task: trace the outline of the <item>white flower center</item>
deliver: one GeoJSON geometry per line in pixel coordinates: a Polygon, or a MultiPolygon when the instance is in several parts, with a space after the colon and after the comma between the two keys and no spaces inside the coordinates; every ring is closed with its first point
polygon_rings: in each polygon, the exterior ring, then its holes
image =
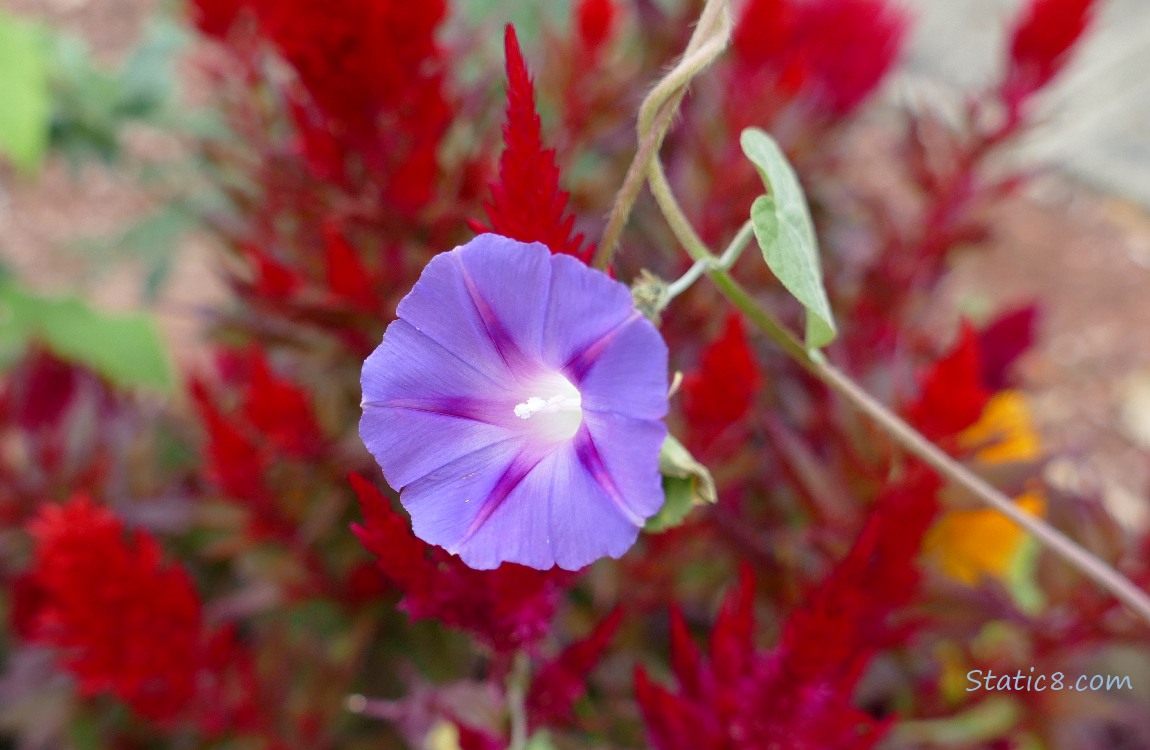
{"type": "Polygon", "coordinates": [[[532,428],[542,437],[552,440],[566,440],[574,436],[582,421],[581,395],[577,388],[561,375],[554,373],[538,380],[529,391],[530,395],[525,400],[514,407],[514,415],[522,420],[530,422],[532,428]]]}

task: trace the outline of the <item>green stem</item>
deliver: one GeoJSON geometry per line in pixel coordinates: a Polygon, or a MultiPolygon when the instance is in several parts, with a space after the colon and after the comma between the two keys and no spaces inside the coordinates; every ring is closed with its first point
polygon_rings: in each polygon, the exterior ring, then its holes
{"type": "Polygon", "coordinates": [[[507,705],[511,728],[511,735],[508,750],[525,750],[528,740],[528,725],[526,707],[526,692],[529,679],[530,661],[525,651],[519,651],[515,656],[507,687],[507,705]]]}
{"type": "Polygon", "coordinates": [[[933,444],[907,423],[861,388],[845,374],[827,362],[820,353],[810,351],[767,310],[759,304],[719,263],[693,230],[666,183],[656,176],[662,172],[657,159],[651,171],[652,190],[670,225],[693,259],[709,263],[708,274],[725,297],[801,366],[872,419],[902,447],[932,467],[940,474],[1023,527],[1045,546],[1150,622],[1150,596],[1099,558],[1041,519],[1024,512],[1007,496],[933,444]]]}
{"type": "Polygon", "coordinates": [[[611,264],[621,235],[647,176],[647,170],[655,157],[686,93],[689,81],[720,55],[730,41],[731,23],[729,0],[707,0],[695,30],[679,63],[660,80],[644,100],[639,111],[637,126],[639,146],[617,194],[601,239],[592,262],[593,267],[604,270],[611,264]]]}

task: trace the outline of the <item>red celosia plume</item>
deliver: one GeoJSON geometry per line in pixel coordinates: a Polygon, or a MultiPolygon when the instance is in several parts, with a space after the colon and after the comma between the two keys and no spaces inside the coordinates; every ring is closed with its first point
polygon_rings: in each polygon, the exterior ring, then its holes
{"type": "Polygon", "coordinates": [[[997,391],[1007,387],[1011,379],[1010,369],[1018,359],[1031,348],[1036,340],[1040,311],[1036,305],[1028,305],[1004,313],[989,323],[978,335],[978,342],[983,384],[988,390],[997,391]]]}
{"type": "Polygon", "coordinates": [[[491,226],[472,221],[468,224],[477,232],[493,232],[524,242],[542,242],[554,253],[566,253],[588,262],[594,247],[584,245],[582,233],[573,233],[575,217],[567,213],[568,193],[560,189],[559,171],[555,161],[555,151],[543,147],[540,116],[536,112],[534,86],[520,50],[514,29],[510,24],[505,33],[507,84],[507,110],[503,132],[505,148],[500,158],[498,181],[491,184],[491,200],[484,205],[491,226]]]}
{"type": "Polygon", "coordinates": [[[803,95],[830,114],[839,117],[849,114],[873,92],[897,59],[909,25],[903,13],[882,0],[751,0],[744,8],[733,38],[736,60],[736,78],[731,84],[745,98],[748,84],[756,88],[770,81],[788,95],[803,95]]]}
{"type": "Polygon", "coordinates": [[[609,644],[622,619],[623,611],[617,608],[597,625],[588,637],[567,647],[556,658],[542,666],[533,679],[527,702],[528,713],[533,724],[557,727],[573,723],[575,703],[587,692],[588,674],[596,665],[609,644]]]}
{"type": "Polygon", "coordinates": [[[931,474],[916,469],[906,480],[889,488],[877,502],[868,524],[848,554],[785,623],[780,643],[769,653],[755,650],[754,581],[749,568],[743,568],[739,584],[727,597],[710,635],[710,660],[703,659],[679,610],[671,610],[671,665],[680,687],[676,693],[654,684],[641,667],[636,673],[636,692],[652,746],[660,750],[764,750],[781,747],[808,750],[868,750],[882,740],[888,725],[852,706],[852,696],[861,672],[878,649],[895,644],[908,630],[890,619],[916,596],[918,575],[915,563],[922,537],[936,511],[938,482],[931,474]]]}
{"type": "Polygon", "coordinates": [[[1004,97],[1012,108],[1048,84],[1060,71],[1088,25],[1095,6],[1095,0],[1031,0],[1019,17],[1011,36],[1009,66],[1003,86],[1004,97]]]}
{"type": "Polygon", "coordinates": [[[535,642],[547,632],[561,593],[571,574],[558,571],[541,571],[508,562],[491,571],[470,569],[458,558],[416,539],[403,518],[395,512],[390,503],[374,486],[358,475],[352,474],[349,479],[359,499],[364,519],[363,524],[353,524],[352,529],[361,542],[377,559],[379,569],[403,594],[400,606],[414,620],[434,618],[449,626],[467,631],[496,650],[509,651],[535,642]]]}
{"type": "Polygon", "coordinates": [[[921,391],[919,397],[907,410],[907,415],[913,425],[933,441],[945,443],[978,420],[992,394],[984,388],[978,336],[969,324],[964,323],[957,341],[952,349],[925,372],[921,380],[921,391]]]}
{"type": "Polygon", "coordinates": [[[580,0],[575,9],[575,17],[579,40],[585,52],[594,56],[612,35],[620,11],[613,0],[580,0]]]}
{"type": "Polygon", "coordinates": [[[692,449],[700,449],[712,443],[727,429],[742,420],[751,408],[762,383],[761,371],[749,343],[741,317],[737,314],[730,314],[726,320],[720,336],[709,344],[702,352],[698,369],[687,374],[683,382],[683,411],[690,429],[688,443],[692,449]]]}
{"type": "Polygon", "coordinates": [[[25,598],[21,629],[27,639],[58,649],[60,661],[76,679],[83,695],[113,694],[141,716],[166,727],[182,721],[194,721],[204,729],[226,724],[220,731],[240,728],[219,720],[225,711],[232,719],[251,714],[232,700],[229,706],[221,705],[223,692],[211,696],[216,706],[205,712],[197,702],[204,684],[223,691],[223,679],[240,654],[228,631],[211,632],[204,623],[201,602],[185,569],[164,562],[157,539],[142,531],[129,531],[112,512],[80,494],[64,505],[47,505],[28,527],[35,544],[35,560],[24,587],[35,587],[35,597],[25,598]]]}

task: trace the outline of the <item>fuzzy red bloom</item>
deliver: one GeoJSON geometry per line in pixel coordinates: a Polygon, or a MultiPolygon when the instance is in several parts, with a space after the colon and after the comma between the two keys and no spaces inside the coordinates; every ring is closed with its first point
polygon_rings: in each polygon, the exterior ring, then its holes
{"type": "Polygon", "coordinates": [[[344,157],[360,160],[383,188],[386,201],[408,216],[430,201],[439,170],[436,158],[437,147],[453,116],[443,91],[444,63],[435,35],[446,16],[446,0],[344,0],[334,5],[323,0],[291,0],[287,2],[256,2],[261,31],[295,70],[307,100],[316,112],[297,107],[294,112],[306,146],[319,146],[317,154],[305,149],[305,156],[330,172],[339,160],[330,152],[335,145],[344,157]],[[336,136],[338,144],[323,137],[324,131],[336,136]]]}
{"type": "Polygon", "coordinates": [[[205,384],[199,380],[192,380],[192,395],[207,429],[209,464],[221,485],[240,487],[244,476],[249,476],[265,463],[259,456],[265,450],[295,458],[313,457],[322,446],[323,437],[315,415],[309,392],[290,381],[275,374],[263,350],[255,345],[245,349],[221,355],[221,370],[230,370],[232,380],[240,392],[237,419],[227,417],[214,403],[205,384]]]}
{"type": "Polygon", "coordinates": [[[201,603],[185,570],[165,564],[157,541],[141,530],[130,534],[113,514],[83,495],[62,506],[48,505],[28,527],[37,546],[32,577],[38,590],[38,608],[31,623],[25,626],[32,640],[59,649],[63,665],[75,676],[83,695],[111,692],[144,717],[165,725],[177,720],[195,695],[196,677],[204,643],[201,603]]]}
{"type": "Polygon", "coordinates": [[[291,0],[287,2],[257,2],[262,27],[284,57],[295,69],[301,82],[322,110],[350,128],[372,128],[374,119],[384,110],[418,109],[421,97],[417,89],[429,85],[438,94],[441,73],[434,64],[440,55],[434,36],[447,11],[444,0],[410,3],[399,0],[344,0],[336,4],[314,0],[291,0]]]}
{"type": "Polygon", "coordinates": [[[185,569],[165,562],[157,540],[145,531],[129,531],[112,512],[80,494],[64,505],[47,505],[27,527],[36,545],[33,568],[21,581],[19,633],[24,639],[57,649],[61,663],[74,676],[83,696],[111,693],[143,717],[167,728],[188,721],[207,736],[254,730],[261,722],[260,696],[250,654],[237,642],[231,628],[211,629],[204,622],[201,601],[185,569]]]}
{"type": "Polygon", "coordinates": [[[305,458],[315,455],[322,442],[322,436],[313,407],[310,393],[287,379],[277,376],[272,370],[266,355],[259,346],[251,346],[241,355],[249,368],[249,380],[242,396],[241,415],[274,450],[296,458],[305,458]]]}
{"type": "Polygon", "coordinates": [[[1028,305],[1002,314],[978,333],[978,340],[983,386],[992,391],[1000,391],[1010,384],[1010,369],[1020,356],[1032,347],[1036,339],[1039,314],[1039,308],[1035,305],[1028,305]]]}
{"type": "Polygon", "coordinates": [[[220,38],[225,37],[238,17],[245,4],[242,0],[191,0],[190,9],[192,20],[202,33],[209,36],[220,38]]]}
{"type": "Polygon", "coordinates": [[[229,496],[240,498],[252,496],[257,493],[262,485],[261,477],[266,461],[255,441],[241,431],[234,421],[227,419],[213,401],[205,382],[194,378],[191,383],[191,395],[207,434],[205,453],[206,475],[229,496]]]}
{"type": "Polygon", "coordinates": [[[911,601],[916,592],[920,576],[916,564],[923,536],[938,510],[937,495],[941,485],[937,475],[917,465],[901,483],[889,486],[877,500],[868,523],[848,554],[811,594],[804,606],[792,613],[784,629],[780,644],[781,668],[792,679],[804,682],[859,673],[876,649],[883,647],[894,635],[887,622],[891,614],[911,601]]]}
{"type": "Polygon", "coordinates": [[[1089,23],[1095,6],[1095,0],[1032,0],[1019,16],[1011,36],[1009,66],[1003,87],[1005,97],[1009,103],[1016,104],[1044,87],[1057,75],[1065,64],[1076,42],[1080,39],[1089,23]]]}
{"type": "Polygon", "coordinates": [[[514,28],[508,24],[505,35],[506,69],[508,79],[506,120],[503,129],[505,147],[499,161],[499,180],[490,185],[492,198],[484,205],[491,227],[473,221],[468,223],[477,233],[493,232],[524,242],[542,242],[554,253],[566,253],[588,262],[595,248],[589,245],[585,247],[583,234],[573,234],[575,217],[567,213],[568,193],[560,189],[559,171],[555,161],[555,151],[543,147],[540,116],[536,112],[534,86],[520,50],[514,28]]]}
{"type": "Polygon", "coordinates": [[[263,249],[249,243],[240,246],[241,255],[248,261],[252,276],[248,285],[254,295],[271,302],[279,302],[290,298],[304,283],[304,279],[297,271],[278,261],[263,249]]]}
{"type": "Polygon", "coordinates": [[[738,75],[732,84],[744,99],[749,91],[738,86],[771,79],[784,93],[808,97],[834,117],[841,117],[850,113],[874,91],[898,58],[908,27],[907,17],[882,0],[752,0],[745,7],[734,36],[738,75]]]}
{"type": "Polygon", "coordinates": [[[404,594],[399,606],[414,620],[437,619],[447,625],[468,632],[497,651],[510,651],[535,642],[548,631],[559,597],[571,574],[560,571],[541,571],[508,562],[491,571],[468,568],[459,558],[416,538],[404,520],[376,488],[360,476],[353,474],[349,477],[363,511],[364,523],[352,525],[352,530],[368,550],[377,557],[379,569],[404,594]]]}
{"type": "Polygon", "coordinates": [[[636,672],[636,692],[652,746],[660,750],[754,750],[784,747],[799,750],[863,750],[874,747],[883,737],[888,726],[854,707],[850,700],[862,671],[877,649],[895,643],[907,630],[892,626],[891,617],[914,598],[919,580],[915,562],[923,535],[937,509],[938,481],[928,472],[916,470],[904,483],[890,487],[877,502],[872,517],[852,549],[786,622],[779,645],[769,653],[754,650],[754,582],[748,567],[742,570],[739,586],[728,595],[711,633],[709,662],[703,659],[677,609],[671,613],[671,664],[680,687],[677,694],[653,684],[641,668],[636,672]]]}
{"type": "Polygon", "coordinates": [[[619,10],[613,0],[580,0],[575,9],[576,23],[579,38],[584,50],[593,55],[604,45],[611,36],[617,21],[619,10]]]}
{"type": "Polygon", "coordinates": [[[969,324],[964,323],[957,341],[952,349],[926,371],[921,380],[921,392],[919,398],[906,411],[909,420],[926,436],[936,442],[945,442],[976,422],[992,395],[983,385],[978,336],[969,324]]]}
{"type": "Polygon", "coordinates": [[[543,665],[534,677],[528,697],[527,710],[533,724],[556,727],[570,725],[574,720],[574,705],[586,691],[588,675],[598,662],[621,623],[623,612],[617,608],[599,623],[588,637],[567,647],[553,660],[543,665]]]}
{"type": "Polygon", "coordinates": [[[761,372],[749,343],[741,317],[733,312],[726,320],[720,336],[709,344],[701,354],[699,367],[685,376],[683,383],[683,410],[690,429],[688,442],[693,449],[700,449],[712,443],[726,430],[743,419],[753,404],[762,384],[761,372]]]}
{"type": "Polygon", "coordinates": [[[365,312],[371,312],[379,309],[380,301],[377,293],[373,286],[373,275],[363,264],[359,257],[346,238],[335,226],[325,226],[325,259],[327,284],[330,291],[336,298],[355,308],[365,312]]]}

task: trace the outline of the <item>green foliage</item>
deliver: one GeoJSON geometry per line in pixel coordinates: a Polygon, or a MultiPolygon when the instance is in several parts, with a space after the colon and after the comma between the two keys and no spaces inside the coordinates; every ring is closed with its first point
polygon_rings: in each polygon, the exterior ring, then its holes
{"type": "MultiPolygon", "coordinates": [[[[569,24],[572,8],[574,4],[573,0],[552,0],[546,3],[526,3],[515,0],[458,0],[454,5],[455,11],[468,26],[475,27],[491,23],[492,19],[497,19],[500,26],[506,23],[513,23],[520,38],[524,40],[532,40],[539,39],[543,28],[564,32],[569,24]]],[[[500,33],[497,38],[502,38],[500,33]]]]}
{"type": "Polygon", "coordinates": [[[666,500],[658,513],[647,521],[644,527],[647,532],[661,532],[681,524],[694,506],[717,502],[717,493],[713,479],[707,468],[697,461],[683,445],[672,436],[668,436],[660,452],[660,471],[663,476],[663,486],[666,500]]]}
{"type": "Polygon", "coordinates": [[[39,27],[16,19],[0,11],[0,152],[19,168],[29,172],[36,170],[41,162],[48,146],[48,127],[51,105],[49,93],[48,60],[45,34],[39,27]]]}
{"type": "Polygon", "coordinates": [[[7,355],[32,340],[42,343],[62,358],[88,367],[116,384],[129,387],[138,386],[167,391],[173,387],[173,372],[154,321],[150,316],[139,314],[110,315],[96,311],[75,298],[53,299],[36,296],[21,289],[10,280],[0,280],[0,346],[7,355]]]}
{"type": "Polygon", "coordinates": [[[808,347],[819,348],[831,342],[837,333],[822,277],[818,245],[809,209],[798,178],[782,151],[769,135],[757,128],[748,128],[742,132],[741,143],[744,153],[755,164],[770,194],[756,198],[752,206],[751,215],[755,234],[768,266],[784,286],[806,309],[806,340],[808,347]]]}
{"type": "Polygon", "coordinates": [[[172,111],[172,95],[175,85],[175,60],[189,38],[185,32],[171,22],[156,22],[151,25],[142,44],[119,71],[107,72],[97,66],[80,40],[63,36],[54,37],[51,52],[51,88],[52,100],[51,145],[75,162],[91,157],[110,162],[120,155],[120,131],[129,121],[139,121],[162,124],[172,111]]]}
{"type": "Polygon", "coordinates": [[[551,739],[550,734],[545,730],[539,730],[532,735],[526,744],[525,750],[555,750],[555,745],[551,739]]]}

